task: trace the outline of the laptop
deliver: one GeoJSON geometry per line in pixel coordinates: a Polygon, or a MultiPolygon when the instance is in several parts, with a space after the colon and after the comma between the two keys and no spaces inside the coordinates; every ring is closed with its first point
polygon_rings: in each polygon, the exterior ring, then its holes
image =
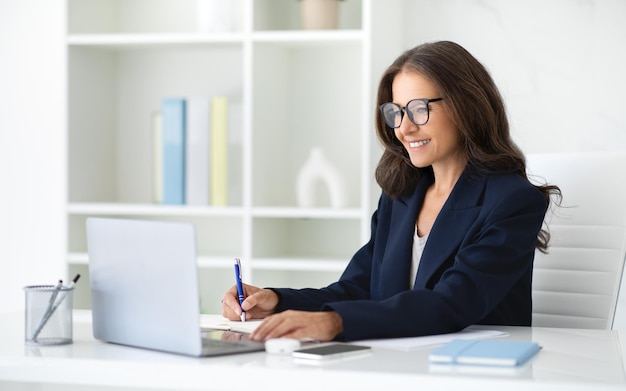
{"type": "Polygon", "coordinates": [[[178,354],[201,357],[260,351],[264,350],[263,343],[252,341],[246,335],[220,330],[203,330],[200,326],[200,297],[194,225],[188,223],[89,217],[86,223],[94,339],[112,343],[178,354]]]}

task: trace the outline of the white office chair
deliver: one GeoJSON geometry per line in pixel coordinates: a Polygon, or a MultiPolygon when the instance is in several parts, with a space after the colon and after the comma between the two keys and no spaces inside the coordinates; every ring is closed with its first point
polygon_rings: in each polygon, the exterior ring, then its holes
{"type": "MultiPolygon", "coordinates": [[[[551,183],[560,187],[563,195],[562,207],[552,207],[546,216],[546,223],[551,234],[549,254],[536,253],[533,278],[533,326],[604,329],[618,328],[626,330],[626,298],[618,299],[621,284],[626,286],[626,279],[622,279],[626,250],[626,169],[626,153],[612,152],[586,153],[531,154],[527,156],[529,178],[536,183],[551,183]]],[[[621,294],[626,297],[626,287],[621,294]]]]}

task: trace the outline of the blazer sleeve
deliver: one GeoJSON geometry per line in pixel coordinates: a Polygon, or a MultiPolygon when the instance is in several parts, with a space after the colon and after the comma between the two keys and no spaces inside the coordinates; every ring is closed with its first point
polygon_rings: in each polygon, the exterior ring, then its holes
{"type": "Polygon", "coordinates": [[[289,309],[316,311],[323,310],[325,305],[330,302],[361,300],[371,300],[370,288],[372,275],[372,264],[375,251],[379,251],[384,248],[377,245],[377,228],[379,224],[379,215],[388,220],[389,213],[386,213],[386,207],[391,201],[386,195],[380,196],[377,209],[373,214],[371,220],[371,231],[370,240],[354,254],[338,281],[320,289],[311,289],[271,288],[280,298],[277,312],[289,309]]]}

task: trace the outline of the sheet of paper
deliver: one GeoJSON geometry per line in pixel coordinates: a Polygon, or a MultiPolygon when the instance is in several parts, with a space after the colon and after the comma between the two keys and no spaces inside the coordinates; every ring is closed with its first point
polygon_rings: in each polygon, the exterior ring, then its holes
{"type": "Polygon", "coordinates": [[[426,347],[439,345],[447,343],[455,339],[483,339],[508,336],[507,332],[498,331],[473,328],[471,326],[463,330],[455,333],[442,334],[429,336],[401,338],[377,339],[358,341],[358,344],[374,347],[378,347],[404,351],[408,351],[426,347]]]}
{"type": "Polygon", "coordinates": [[[231,321],[224,317],[219,316],[215,315],[202,315],[200,320],[200,324],[202,329],[212,329],[225,330],[248,334],[252,333],[260,324],[263,320],[249,320],[245,322],[237,321],[231,321]]]}

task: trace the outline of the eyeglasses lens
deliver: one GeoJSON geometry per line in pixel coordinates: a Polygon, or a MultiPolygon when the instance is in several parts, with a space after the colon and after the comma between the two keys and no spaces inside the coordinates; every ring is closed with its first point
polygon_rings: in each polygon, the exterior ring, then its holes
{"type": "Polygon", "coordinates": [[[394,128],[400,127],[403,117],[403,110],[407,112],[410,120],[417,125],[422,125],[428,122],[428,117],[429,115],[427,103],[421,100],[416,99],[408,102],[407,106],[403,108],[394,103],[387,103],[383,105],[381,109],[385,122],[389,127],[394,128]]]}
{"type": "Polygon", "coordinates": [[[425,124],[428,120],[428,106],[424,101],[420,100],[413,100],[408,103],[406,109],[408,113],[410,119],[413,123],[417,125],[421,125],[425,124]]]}
{"type": "Polygon", "coordinates": [[[383,105],[381,110],[386,124],[392,128],[396,128],[400,126],[402,119],[402,109],[397,105],[393,103],[387,103],[383,105]]]}

